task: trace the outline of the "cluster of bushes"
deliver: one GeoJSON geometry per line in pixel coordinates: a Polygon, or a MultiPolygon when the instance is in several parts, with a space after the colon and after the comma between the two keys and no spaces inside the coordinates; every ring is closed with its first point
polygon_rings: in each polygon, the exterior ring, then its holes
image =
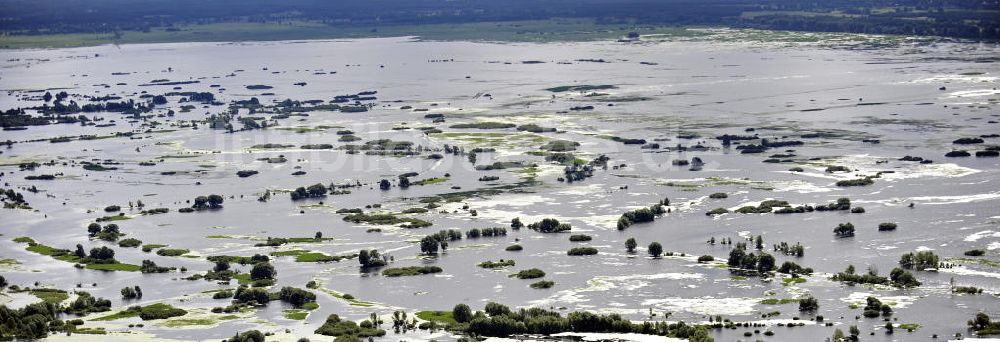
{"type": "Polygon", "coordinates": [[[591,241],[593,238],[591,236],[583,234],[575,234],[570,236],[569,241],[574,242],[582,242],[591,241]]]}
{"type": "Polygon", "coordinates": [[[329,189],[324,184],[317,183],[318,184],[311,185],[307,187],[299,187],[290,193],[291,200],[298,200],[310,198],[318,198],[325,197],[329,189]]]}
{"type": "Polygon", "coordinates": [[[507,234],[507,229],[500,227],[493,227],[489,228],[475,228],[468,230],[465,234],[467,238],[491,237],[506,236],[507,234]]]}
{"type": "Polygon", "coordinates": [[[874,184],[874,180],[870,177],[861,178],[846,180],[837,181],[834,185],[842,187],[861,186],[865,186],[869,185],[874,184]]]}
{"type": "Polygon", "coordinates": [[[61,310],[66,313],[73,314],[81,316],[96,312],[105,312],[110,310],[111,306],[111,301],[103,298],[96,298],[86,292],[81,291],[77,291],[78,298],[61,310]]]}
{"type": "Polygon", "coordinates": [[[799,299],[799,311],[804,312],[814,312],[819,309],[819,304],[817,299],[811,296],[810,296],[799,299]]]}
{"type": "Polygon", "coordinates": [[[527,228],[544,233],[556,233],[571,230],[571,226],[565,223],[561,223],[556,219],[550,218],[546,218],[541,221],[529,224],[527,228]]]}
{"type": "Polygon", "coordinates": [[[221,196],[216,194],[212,194],[207,196],[199,196],[195,198],[193,203],[192,208],[200,210],[203,209],[215,209],[222,208],[222,203],[224,202],[224,198],[221,196]]]}
{"type": "Polygon", "coordinates": [[[758,206],[745,206],[737,209],[735,212],[745,214],[764,213],[768,213],[772,212],[774,207],[790,207],[790,205],[787,201],[781,200],[766,200],[761,202],[758,206]]]}
{"type": "Polygon", "coordinates": [[[50,331],[60,331],[66,328],[58,324],[54,324],[57,320],[56,316],[60,313],[60,309],[57,305],[47,302],[40,302],[27,305],[18,309],[10,309],[6,305],[0,306],[0,337],[7,339],[22,339],[26,340],[41,339],[47,337],[50,331]]]}
{"type": "Polygon", "coordinates": [[[125,248],[132,248],[139,247],[142,243],[142,241],[134,238],[128,238],[120,241],[118,243],[119,246],[125,248]]]}
{"type": "Polygon", "coordinates": [[[598,254],[598,250],[593,247],[574,247],[567,251],[567,255],[571,256],[575,256],[594,255],[598,254]]]}
{"type": "Polygon", "coordinates": [[[919,271],[927,269],[935,269],[939,267],[939,258],[933,251],[920,251],[915,253],[907,253],[901,256],[899,263],[900,266],[906,269],[915,269],[919,271]]]}
{"type": "Polygon", "coordinates": [[[996,335],[1000,335],[1000,321],[991,321],[990,317],[984,313],[980,312],[975,315],[974,319],[968,321],[967,323],[970,328],[975,331],[977,335],[981,336],[996,335]]]}
{"type": "Polygon", "coordinates": [[[478,266],[483,268],[492,269],[515,266],[515,261],[509,259],[505,260],[501,258],[498,262],[491,261],[487,261],[479,263],[478,266]]]}
{"type": "Polygon", "coordinates": [[[237,172],[237,176],[241,178],[244,178],[252,176],[258,174],[259,172],[255,170],[242,170],[237,172]]]}
{"type": "Polygon", "coordinates": [[[974,250],[969,250],[962,253],[966,256],[972,256],[976,257],[985,255],[986,251],[982,249],[972,249],[974,250]]]}
{"type": "Polygon", "coordinates": [[[541,281],[535,282],[529,285],[530,288],[537,289],[547,289],[552,287],[556,284],[555,283],[554,281],[543,280],[541,281]]]}
{"type": "Polygon", "coordinates": [[[746,245],[742,243],[737,243],[736,247],[730,252],[727,264],[729,267],[744,271],[757,272],[765,274],[775,269],[776,263],[775,258],[769,254],[760,251],[758,255],[746,252],[746,245]]]}
{"type": "Polygon", "coordinates": [[[797,242],[795,245],[791,245],[786,242],[782,242],[774,245],[774,252],[780,252],[785,255],[793,255],[797,257],[804,257],[804,246],[797,242]]]}
{"type": "Polygon", "coordinates": [[[154,262],[150,260],[143,260],[140,266],[140,273],[163,273],[170,272],[176,269],[173,267],[165,267],[159,266],[154,262]]]}
{"type": "Polygon", "coordinates": [[[684,323],[652,322],[634,323],[615,314],[603,315],[580,311],[568,313],[565,317],[557,311],[551,311],[539,308],[522,309],[516,312],[497,304],[492,304],[488,315],[480,312],[473,315],[465,330],[467,334],[475,336],[504,337],[520,334],[540,334],[544,335],[568,332],[636,333],[656,335],[687,339],[693,342],[705,342],[714,340],[708,335],[707,327],[690,325],[684,323]]]}
{"type": "Polygon", "coordinates": [[[365,223],[379,225],[398,225],[403,228],[419,228],[428,227],[433,224],[430,222],[415,218],[409,217],[401,217],[391,214],[375,214],[353,213],[346,216],[342,220],[355,223],[365,223]]]}
{"type": "Polygon", "coordinates": [[[849,198],[838,198],[835,202],[824,205],[819,205],[815,207],[815,211],[834,211],[847,210],[851,209],[851,202],[849,198]]]}
{"type": "Polygon", "coordinates": [[[320,327],[315,330],[316,334],[336,337],[335,341],[359,341],[363,338],[380,337],[385,335],[387,331],[377,328],[370,320],[363,321],[361,325],[349,320],[342,320],[337,314],[331,314],[320,327]]]}
{"type": "Polygon", "coordinates": [[[623,230],[635,223],[653,222],[656,217],[666,213],[666,211],[661,204],[656,204],[648,208],[643,208],[626,212],[622,214],[617,223],[617,230],[623,230]]]}
{"type": "Polygon", "coordinates": [[[786,261],[778,268],[777,272],[790,275],[795,276],[799,274],[804,274],[808,275],[813,273],[813,269],[808,267],[803,267],[794,262],[786,261]]]}
{"type": "Polygon", "coordinates": [[[898,228],[896,223],[884,222],[885,223],[880,223],[878,226],[878,230],[881,231],[892,231],[898,228]]]}
{"type": "Polygon", "coordinates": [[[142,298],[143,294],[141,289],[138,285],[133,287],[126,287],[121,289],[120,292],[123,299],[138,299],[142,298]]]}
{"type": "Polygon", "coordinates": [[[288,303],[296,307],[301,307],[307,303],[316,302],[316,295],[311,292],[297,288],[285,286],[278,293],[278,298],[283,301],[288,303]]]}
{"type": "Polygon", "coordinates": [[[855,273],[855,269],[853,265],[849,265],[844,271],[833,275],[831,279],[835,281],[839,281],[851,284],[866,284],[889,285],[904,288],[920,286],[921,284],[911,273],[900,268],[894,268],[890,273],[890,277],[888,278],[878,275],[876,269],[869,269],[868,273],[862,275],[855,273]]]}
{"type": "Polygon", "coordinates": [[[528,269],[522,270],[512,275],[514,277],[521,279],[532,279],[541,278],[545,276],[545,272],[537,268],[528,269]]]}
{"type": "Polygon", "coordinates": [[[249,330],[251,331],[242,332],[235,334],[232,338],[224,340],[222,342],[265,342],[266,335],[258,330],[249,330]]]}
{"type": "Polygon", "coordinates": [[[833,231],[837,237],[851,237],[855,235],[855,227],[850,223],[842,223],[835,227],[833,231]]]}
{"type": "Polygon", "coordinates": [[[888,304],[884,304],[879,300],[874,297],[870,296],[866,298],[866,305],[863,309],[863,316],[869,318],[876,318],[880,316],[887,318],[891,316],[893,312],[892,308],[888,304]]]}
{"type": "Polygon", "coordinates": [[[409,266],[411,267],[390,268],[383,270],[382,275],[388,277],[411,276],[438,273],[443,272],[443,269],[437,266],[409,266]]]}
{"type": "Polygon", "coordinates": [[[438,253],[439,248],[446,251],[449,244],[447,239],[439,234],[433,234],[423,237],[420,242],[420,249],[422,254],[433,255],[438,253]]]}
{"type": "Polygon", "coordinates": [[[87,228],[89,236],[103,240],[113,242],[118,240],[124,234],[120,232],[120,229],[118,225],[113,223],[102,226],[97,223],[90,223],[87,228]]]}
{"type": "Polygon", "coordinates": [[[376,249],[368,250],[364,249],[359,252],[358,257],[359,262],[362,268],[375,268],[384,266],[387,264],[389,257],[380,255],[380,253],[376,249]]]}

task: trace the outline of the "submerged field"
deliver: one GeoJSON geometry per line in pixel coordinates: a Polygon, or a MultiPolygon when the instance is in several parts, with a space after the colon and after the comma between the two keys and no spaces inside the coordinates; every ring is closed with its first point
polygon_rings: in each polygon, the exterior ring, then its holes
{"type": "Polygon", "coordinates": [[[57,317],[83,320],[73,328],[53,328],[51,339],[89,340],[97,333],[116,339],[222,340],[255,329],[279,339],[455,340],[469,334],[505,338],[494,304],[469,324],[451,310],[461,302],[480,312],[491,301],[510,307],[620,315],[630,329],[546,329],[588,339],[652,340],[645,333],[687,338],[677,327],[642,331],[642,322],[686,322],[717,340],[814,341],[856,328],[863,340],[887,341],[976,336],[965,323],[981,311],[996,318],[1000,310],[1000,135],[998,47],[895,37],[705,29],[644,36],[640,42],[607,41],[526,43],[431,42],[404,38],[248,43],[174,43],[0,52],[0,125],[0,170],[5,208],[0,211],[0,272],[8,284],[0,299],[11,310],[42,302],[73,308],[57,317]]]}

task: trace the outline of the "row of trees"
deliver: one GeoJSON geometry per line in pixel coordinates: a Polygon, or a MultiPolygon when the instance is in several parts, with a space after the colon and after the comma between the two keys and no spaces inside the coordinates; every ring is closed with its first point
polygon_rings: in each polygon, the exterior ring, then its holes
{"type": "Polygon", "coordinates": [[[889,277],[879,276],[877,270],[870,267],[866,274],[857,274],[853,265],[849,265],[844,271],[833,275],[831,279],[837,281],[845,282],[851,284],[855,283],[866,284],[874,284],[889,285],[904,288],[920,286],[922,284],[909,272],[897,267],[892,270],[889,277]]]}
{"type": "Polygon", "coordinates": [[[714,341],[708,335],[706,327],[689,325],[683,323],[651,322],[633,323],[616,314],[605,315],[582,311],[572,312],[564,316],[558,312],[537,308],[521,309],[515,312],[503,305],[495,303],[488,303],[483,311],[474,312],[465,304],[456,305],[452,311],[453,318],[461,324],[467,323],[466,333],[473,336],[486,336],[505,337],[518,334],[552,334],[566,332],[642,333],[688,339],[694,342],[714,341]]]}

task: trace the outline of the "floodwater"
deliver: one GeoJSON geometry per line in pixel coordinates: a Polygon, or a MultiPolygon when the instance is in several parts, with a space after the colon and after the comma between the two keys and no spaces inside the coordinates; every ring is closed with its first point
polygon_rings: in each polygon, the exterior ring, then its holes
{"type": "MultiPolygon", "coordinates": [[[[999,137],[971,146],[952,145],[954,139],[1000,133],[998,45],[917,41],[858,36],[853,43],[830,44],[712,39],[532,44],[422,41],[406,38],[295,42],[159,44],[0,52],[0,110],[41,105],[40,90],[92,96],[112,95],[132,99],[174,91],[174,86],[139,86],[157,79],[200,82],[175,86],[182,91],[211,91],[221,102],[258,98],[264,105],[283,100],[332,100],[334,96],[377,90],[371,111],[356,113],[317,111],[277,120],[279,127],[233,133],[177,125],[227,111],[227,105],[201,105],[182,113],[176,95],[141,121],[116,113],[88,114],[109,127],[56,124],[0,133],[0,139],[18,142],[0,153],[0,170],[5,188],[37,187],[37,193],[20,190],[34,209],[0,210],[0,258],[17,260],[0,270],[11,284],[86,290],[119,306],[169,302],[211,322],[190,325],[147,322],[143,328],[127,328],[139,318],[86,324],[106,327],[112,338],[222,339],[251,328],[290,337],[310,336],[331,312],[358,321],[373,312],[448,310],[460,302],[480,310],[485,303],[616,313],[633,320],[660,320],[704,322],[716,314],[738,322],[763,322],[771,327],[711,330],[717,341],[742,340],[744,331],[773,330],[776,335],[749,338],[779,341],[819,340],[856,323],[866,340],[900,341],[969,335],[965,322],[977,312],[1000,315],[1000,158],[945,158],[955,147],[975,152],[1000,143],[999,137]],[[245,255],[299,249],[342,255],[372,248],[395,257],[390,267],[430,264],[444,268],[439,274],[391,278],[360,271],[356,259],[330,263],[295,262],[293,257],[276,257],[277,287],[319,282],[322,289],[350,295],[373,306],[358,306],[318,290],[320,308],[301,321],[285,319],[280,301],[235,319],[213,321],[209,308],[227,304],[204,292],[235,286],[180,279],[212,268],[207,255],[245,255]],[[462,155],[442,158],[373,156],[337,150],[302,150],[299,145],[327,143],[341,147],[336,130],[350,129],[363,141],[390,139],[437,149],[446,145],[497,149],[477,156],[477,166],[505,160],[538,163],[537,168],[479,171],[462,155]],[[732,246],[705,243],[711,238],[737,240],[759,235],[778,262],[792,261],[817,271],[803,283],[783,285],[780,278],[737,277],[715,263],[696,263],[700,254],[724,261],[732,246]],[[22,235],[58,248],[112,246],[119,261],[135,264],[146,258],[162,266],[187,267],[187,273],[148,274],[86,270],[27,250],[11,240],[22,235]],[[928,249],[958,266],[938,271],[913,271],[923,286],[907,289],[843,285],[828,278],[851,263],[862,273],[870,266],[886,276],[904,253],[928,249]],[[412,229],[345,222],[335,210],[377,204],[387,213],[425,205],[420,198],[465,191],[470,195],[413,217],[433,222],[432,227],[412,229]],[[117,204],[133,219],[116,222],[127,237],[192,250],[186,257],[167,257],[88,239],[86,225],[117,204]],[[530,153],[552,139],[580,142],[575,155],[586,161],[605,154],[611,166],[580,182],[560,183],[563,167],[530,153]],[[704,214],[717,207],[734,209],[769,199],[786,200],[794,205],[830,203],[843,196],[867,210],[861,215],[842,211],[793,214],[704,214]],[[441,229],[508,227],[507,236],[456,240],[438,257],[421,257],[418,239],[441,229]],[[774,148],[763,154],[743,154],[714,138],[721,134],[757,135],[774,140],[802,140],[805,145],[774,148]],[[858,318],[866,296],[875,296],[894,307],[893,323],[919,323],[918,330],[885,335],[882,319],[858,318]],[[283,190],[327,183],[364,183],[349,194],[293,202],[283,190]],[[508,228],[515,216],[527,224],[550,216],[573,226],[571,233],[592,235],[590,242],[569,242],[569,235],[508,228]],[[671,213],[620,232],[615,225],[621,213],[656,203],[669,197],[671,213]],[[492,120],[557,128],[560,132],[530,133],[512,130],[449,129],[449,125],[492,120]],[[795,304],[761,305],[762,299],[800,298],[809,293],[820,300],[819,313],[835,326],[817,324],[795,304]],[[446,182],[380,191],[377,181],[416,171],[411,181],[448,175],[446,182]],[[224,194],[224,209],[187,213],[176,212],[197,195],[224,194]],[[554,287],[535,290],[509,273],[534,267],[544,270],[554,287]],[[316,231],[334,240],[254,248],[265,237],[312,237],[316,231]],[[48,138],[107,134],[137,132],[131,137],[51,143],[48,138]],[[888,171],[867,187],[837,187],[835,181],[888,171]],[[773,253],[769,246],[782,242],[807,246],[803,258],[773,253]],[[551,92],[544,89],[563,85],[615,85],[611,90],[551,92]],[[481,261],[513,258],[516,267],[494,271],[476,267],[481,261]],[[79,161],[119,161],[113,171],[86,171],[79,161]],[[139,200],[149,208],[168,207],[170,213],[143,216],[126,204],[139,200]],[[145,295],[140,301],[121,301],[120,288],[139,284],[145,295]],[[606,137],[643,138],[662,147],[653,149],[616,142],[606,137]],[[836,238],[831,229],[846,221],[858,228],[854,238],[836,238]],[[655,240],[675,256],[648,258],[644,247],[655,240]],[[970,249],[986,249],[985,262],[955,261],[970,249]],[[981,295],[952,295],[950,283],[985,289],[981,295]],[[596,246],[597,256],[566,256],[569,247],[596,246]],[[695,157],[706,162],[699,172],[670,162],[695,157]],[[788,163],[763,163],[771,154],[794,154],[788,163]],[[638,253],[626,254],[624,243],[631,236],[639,242],[638,253]],[[934,160],[928,164],[897,160],[906,154],[934,160]],[[55,180],[25,180],[32,174],[60,174],[55,180]],[[24,172],[16,164],[56,161],[24,172]],[[824,173],[828,165],[848,166],[853,172],[824,173]],[[879,232],[880,222],[897,222],[897,231],[879,232]],[[266,143],[297,146],[278,149],[250,149],[266,143]],[[286,156],[285,164],[262,161],[260,157],[286,156]],[[423,117],[429,113],[445,114],[444,124],[423,117]],[[417,128],[431,126],[446,133],[428,135],[417,128]],[[239,170],[258,170],[258,175],[238,179],[239,170]],[[268,202],[256,200],[266,190],[275,191],[268,202]],[[525,248],[517,253],[503,250],[516,242],[525,248]],[[265,91],[245,88],[256,83],[274,87],[265,91]],[[701,143],[708,149],[678,151],[701,143]],[[707,197],[725,191],[727,199],[707,197]],[[589,104],[593,110],[568,110],[589,104]],[[486,174],[500,180],[479,181],[486,174]]],[[[456,339],[444,333],[390,333],[382,340],[456,339]]],[[[19,297],[10,306],[31,302],[19,297]]]]}

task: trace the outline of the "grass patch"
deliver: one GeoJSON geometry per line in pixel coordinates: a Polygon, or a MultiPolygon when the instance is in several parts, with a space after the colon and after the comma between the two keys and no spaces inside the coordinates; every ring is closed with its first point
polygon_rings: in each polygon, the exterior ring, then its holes
{"type": "Polygon", "coordinates": [[[790,298],[766,298],[768,299],[764,299],[759,302],[760,304],[769,305],[780,305],[785,304],[798,303],[799,301],[798,299],[790,298]]]}
{"type": "Polygon", "coordinates": [[[310,312],[304,310],[298,309],[287,309],[283,311],[283,316],[288,319],[297,320],[302,320],[306,319],[310,312]]]}
{"type": "MultiPolygon", "coordinates": [[[[30,238],[22,237],[14,240],[21,240],[18,242],[26,242],[30,245],[25,250],[54,258],[58,260],[78,264],[83,264],[86,259],[80,258],[73,254],[68,250],[55,248],[35,242],[30,238]]],[[[87,269],[106,271],[121,271],[136,272],[140,270],[140,266],[115,262],[115,263],[98,264],[96,263],[86,263],[84,267],[87,269]]]]}
{"type": "Polygon", "coordinates": [[[162,256],[181,256],[190,252],[190,250],[186,249],[161,249],[157,250],[156,254],[162,256]]]}
{"type": "Polygon", "coordinates": [[[233,275],[231,278],[237,280],[238,284],[243,285],[248,285],[252,283],[249,273],[240,273],[233,275]]]}
{"type": "Polygon", "coordinates": [[[420,311],[415,314],[419,319],[427,321],[432,321],[447,324],[455,324],[459,323],[455,320],[451,311],[420,311]]]}
{"type": "Polygon", "coordinates": [[[234,315],[227,315],[223,316],[210,318],[199,318],[179,319],[169,320],[161,323],[162,326],[167,327],[198,326],[204,326],[213,325],[222,321],[229,320],[233,320],[241,317],[234,315]]]}
{"type": "Polygon", "coordinates": [[[411,185],[429,185],[441,183],[445,182],[449,179],[448,178],[440,177],[436,177],[432,178],[424,179],[418,181],[412,182],[411,181],[411,185]]]}
{"type": "Polygon", "coordinates": [[[903,323],[898,325],[898,329],[903,329],[909,331],[918,330],[921,326],[922,325],[915,323],[903,323]]]}
{"type": "MultiPolygon", "coordinates": [[[[365,307],[370,307],[375,305],[375,303],[364,301],[359,300],[350,295],[327,289],[320,289],[320,290],[337,298],[347,301],[350,305],[354,306],[365,307]]],[[[319,306],[315,303],[307,303],[303,305],[303,309],[309,310],[313,310],[319,306]],[[315,304],[315,308],[311,305],[308,304],[315,304]]]]}
{"type": "Polygon", "coordinates": [[[139,311],[133,310],[124,310],[117,313],[92,319],[91,321],[110,321],[127,318],[135,317],[139,316],[139,311]]]}
{"type": "Polygon", "coordinates": [[[340,256],[331,256],[320,252],[316,252],[305,250],[290,250],[284,251],[272,252],[271,255],[276,257],[283,256],[294,256],[296,262],[339,262],[340,260],[352,258],[354,257],[354,255],[340,256]]]}
{"type": "Polygon", "coordinates": [[[69,298],[69,294],[63,290],[53,289],[34,289],[29,291],[30,294],[40,299],[44,302],[58,305],[60,303],[64,301],[69,298]]]}
{"type": "Polygon", "coordinates": [[[113,264],[86,264],[85,268],[87,269],[105,271],[116,271],[137,272],[141,270],[141,266],[129,264],[119,263],[113,264]]]}
{"type": "Polygon", "coordinates": [[[794,284],[805,283],[806,279],[805,278],[795,277],[790,277],[788,278],[783,278],[782,281],[782,285],[784,286],[788,286],[794,284]]]}
{"type": "Polygon", "coordinates": [[[108,333],[105,330],[105,328],[99,327],[95,328],[86,327],[82,328],[76,328],[71,332],[75,334],[98,335],[104,335],[108,333]]]}

